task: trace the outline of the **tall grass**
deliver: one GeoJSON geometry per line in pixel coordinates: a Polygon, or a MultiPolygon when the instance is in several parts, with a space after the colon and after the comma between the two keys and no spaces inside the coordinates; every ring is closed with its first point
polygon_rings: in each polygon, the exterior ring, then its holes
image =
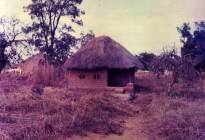
{"type": "Polygon", "coordinates": [[[68,84],[68,80],[66,74],[66,73],[61,66],[58,66],[50,65],[47,63],[39,63],[37,70],[33,72],[31,78],[34,85],[35,86],[49,86],[62,87],[66,87],[68,84]]]}
{"type": "MultiPolygon", "coordinates": [[[[170,140],[205,140],[205,106],[204,102],[205,100],[204,77],[200,76],[199,80],[191,82],[185,81],[180,79],[179,82],[174,85],[171,95],[166,94],[168,85],[171,77],[162,77],[158,79],[152,74],[147,74],[145,75],[141,75],[135,78],[139,81],[135,81],[139,84],[150,89],[149,93],[162,93],[164,94],[153,95],[149,103],[141,107],[147,109],[144,111],[145,115],[144,126],[146,131],[148,135],[159,136],[163,139],[170,140]],[[149,115],[147,118],[147,113],[149,115]]],[[[146,99],[140,100],[143,104],[146,100],[146,99]]]]}
{"type": "Polygon", "coordinates": [[[159,77],[155,76],[157,75],[152,72],[148,72],[150,73],[138,73],[140,74],[136,73],[135,76],[135,84],[141,87],[142,90],[140,91],[144,92],[148,92],[153,93],[153,92],[157,93],[155,92],[161,93],[167,91],[167,90],[172,79],[171,80],[171,75],[166,75],[159,77]]]}
{"type": "Polygon", "coordinates": [[[61,136],[70,136],[74,134],[78,134],[83,135],[88,132],[92,132],[102,134],[122,134],[122,125],[119,121],[114,121],[116,117],[122,116],[126,116],[130,114],[126,109],[126,103],[119,102],[117,98],[112,96],[108,94],[88,93],[69,93],[64,89],[44,91],[44,95],[40,96],[39,95],[31,94],[29,90],[25,89],[16,93],[12,93],[12,95],[4,94],[0,94],[0,139],[4,139],[7,138],[17,140],[23,140],[34,139],[38,140],[49,139],[54,139],[61,136]]]}
{"type": "MultiPolygon", "coordinates": [[[[153,93],[167,93],[167,91],[168,91],[173,79],[171,74],[167,75],[163,75],[159,77],[155,76],[157,75],[152,72],[148,72],[150,73],[144,73],[136,74],[135,77],[135,84],[142,89],[142,92],[153,93]]],[[[205,78],[204,74],[200,74],[199,78],[198,80],[188,81],[181,79],[179,79],[178,83],[175,83],[171,91],[173,96],[187,96],[184,94],[189,94],[194,93],[198,94],[200,92],[205,92],[205,78]]]]}
{"type": "Polygon", "coordinates": [[[155,100],[152,104],[150,109],[153,111],[153,117],[150,121],[150,126],[148,127],[150,132],[154,133],[154,135],[160,135],[164,137],[168,140],[204,140],[205,138],[205,105],[203,100],[201,100],[193,102],[185,101],[184,99],[176,98],[177,99],[169,98],[162,98],[159,100],[155,100]]]}

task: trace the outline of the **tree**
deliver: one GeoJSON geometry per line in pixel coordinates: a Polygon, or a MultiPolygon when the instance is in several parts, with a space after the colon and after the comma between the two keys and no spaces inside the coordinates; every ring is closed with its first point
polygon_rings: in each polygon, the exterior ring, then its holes
{"type": "Polygon", "coordinates": [[[192,33],[189,23],[185,23],[181,26],[183,27],[177,27],[178,32],[181,34],[181,38],[180,41],[181,41],[183,45],[181,49],[181,54],[183,57],[187,57],[192,59],[194,60],[194,64],[195,68],[199,71],[205,71],[205,21],[200,21],[202,22],[195,22],[195,29],[192,33]]]}
{"type": "Polygon", "coordinates": [[[2,70],[5,66],[6,64],[5,50],[6,46],[7,48],[7,43],[5,39],[1,39],[0,42],[0,74],[2,70]]]}
{"type": "Polygon", "coordinates": [[[24,32],[27,34],[31,34],[31,36],[30,43],[36,47],[41,53],[43,53],[48,62],[52,64],[63,64],[64,62],[67,58],[70,52],[70,49],[76,45],[77,43],[77,39],[71,33],[75,32],[71,25],[75,24],[79,25],[83,25],[82,19],[81,21],[76,18],[80,16],[80,15],[85,14],[85,12],[80,10],[77,6],[81,4],[82,0],[32,0],[31,4],[27,5],[29,6],[24,7],[25,11],[28,12],[31,17],[33,21],[32,25],[25,28],[24,27],[24,32]],[[70,19],[70,25],[68,25],[69,21],[65,21],[66,19],[70,19]]]}
{"type": "Polygon", "coordinates": [[[93,31],[91,29],[89,32],[85,34],[85,33],[82,32],[81,35],[80,42],[80,46],[83,46],[88,42],[94,38],[95,38],[95,35],[93,31]]]}
{"type": "Polygon", "coordinates": [[[167,93],[169,95],[173,93],[172,89],[175,83],[178,83],[179,79],[181,79],[183,80],[183,84],[188,84],[191,82],[193,82],[198,79],[198,74],[194,68],[193,65],[192,61],[188,61],[186,58],[178,56],[175,49],[174,49],[170,51],[164,51],[161,55],[156,57],[151,64],[151,67],[152,71],[156,73],[159,79],[160,75],[163,75],[165,71],[166,70],[172,72],[171,77],[172,75],[172,80],[170,83],[167,93]]]}
{"type": "Polygon", "coordinates": [[[1,27],[0,36],[0,74],[5,65],[7,64],[16,63],[20,61],[21,59],[22,53],[27,53],[26,49],[27,50],[28,49],[26,44],[26,40],[21,39],[20,36],[21,36],[23,32],[22,32],[21,28],[23,24],[20,21],[20,20],[14,17],[10,19],[2,17],[1,19],[0,17],[0,29],[1,27]],[[24,51],[21,51],[20,47],[24,49],[24,51]]]}
{"type": "Polygon", "coordinates": [[[140,63],[141,61],[143,65],[144,64],[146,70],[148,70],[150,66],[151,63],[156,56],[155,54],[151,53],[144,52],[142,53],[141,53],[137,56],[135,57],[138,57],[140,61],[140,63]]]}

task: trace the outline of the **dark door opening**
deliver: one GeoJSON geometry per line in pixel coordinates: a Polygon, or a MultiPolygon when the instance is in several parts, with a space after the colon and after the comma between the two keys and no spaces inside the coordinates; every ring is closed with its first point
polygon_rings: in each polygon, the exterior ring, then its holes
{"type": "Polygon", "coordinates": [[[128,84],[126,83],[134,82],[134,69],[109,69],[108,72],[108,86],[113,87],[124,87],[128,84]]]}

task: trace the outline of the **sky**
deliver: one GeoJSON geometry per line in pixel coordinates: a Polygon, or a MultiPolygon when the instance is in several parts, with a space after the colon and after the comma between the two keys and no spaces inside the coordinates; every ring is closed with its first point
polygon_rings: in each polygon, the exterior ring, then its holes
{"type": "MultiPolygon", "coordinates": [[[[180,40],[180,35],[177,31],[176,27],[180,27],[183,23],[188,22],[192,24],[197,21],[205,20],[205,0],[125,0],[84,0],[79,7],[87,13],[81,17],[84,23],[83,27],[77,27],[76,31],[86,31],[93,30],[96,36],[106,35],[118,42],[132,53],[137,54],[144,52],[151,52],[156,54],[160,54],[164,47],[171,46],[175,46],[180,53],[180,48],[182,45],[179,40],[180,40]]],[[[4,15],[8,16],[12,16],[14,15],[18,17],[23,21],[26,22],[30,21],[30,18],[27,13],[24,13],[22,7],[28,5],[30,2],[30,0],[1,0],[0,9],[0,17],[4,15]]]]}

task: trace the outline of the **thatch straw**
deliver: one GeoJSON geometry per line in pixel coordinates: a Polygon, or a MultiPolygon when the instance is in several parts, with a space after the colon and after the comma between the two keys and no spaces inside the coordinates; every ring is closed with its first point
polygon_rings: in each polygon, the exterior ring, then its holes
{"type": "Polygon", "coordinates": [[[64,80],[64,71],[63,71],[61,66],[57,65],[50,65],[46,59],[44,58],[43,54],[38,54],[29,58],[23,63],[21,65],[23,75],[27,75],[29,78],[29,79],[34,86],[40,86],[38,85],[45,86],[63,86],[67,85],[66,80],[65,78],[64,80]]]}
{"type": "Polygon", "coordinates": [[[41,61],[45,61],[43,54],[37,54],[35,55],[34,55],[30,57],[21,64],[22,73],[25,74],[32,74],[35,70],[36,72],[39,66],[39,62],[41,61]]]}
{"type": "Polygon", "coordinates": [[[64,67],[66,69],[87,69],[106,68],[116,68],[120,69],[139,68],[143,68],[143,66],[141,62],[127,50],[118,43],[111,39],[110,37],[106,36],[102,36],[93,39],[84,46],[79,49],[72,57],[65,62],[64,67]]]}

